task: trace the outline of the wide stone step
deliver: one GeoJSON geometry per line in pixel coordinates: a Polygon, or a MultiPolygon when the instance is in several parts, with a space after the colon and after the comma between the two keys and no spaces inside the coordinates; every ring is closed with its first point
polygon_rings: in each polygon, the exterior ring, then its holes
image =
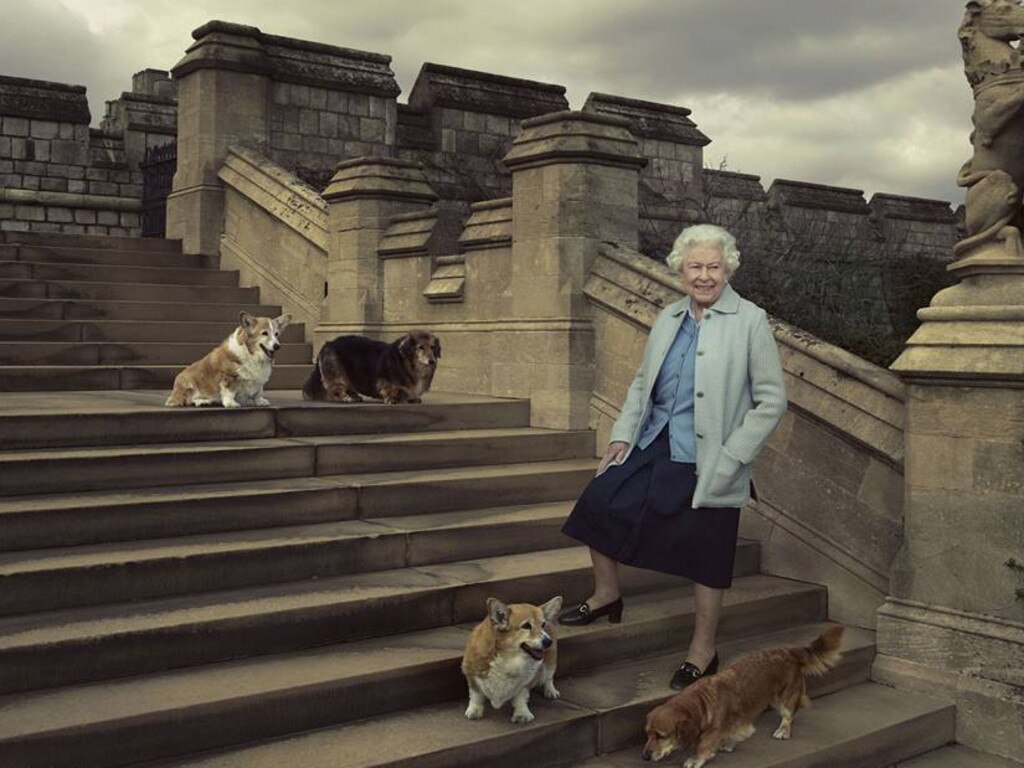
{"type": "Polygon", "coordinates": [[[588,430],[564,431],[524,427],[507,429],[488,429],[326,437],[299,437],[287,439],[251,439],[238,442],[212,442],[100,448],[46,449],[30,451],[8,451],[0,454],[0,497],[78,491],[116,491],[129,488],[177,485],[186,477],[191,484],[241,481],[252,477],[263,479],[488,465],[586,458],[594,456],[594,433],[588,430]]]}
{"type": "MultiPolygon", "coordinates": [[[[0,365],[0,393],[19,392],[88,391],[156,389],[169,391],[176,376],[186,363],[170,365],[127,366],[114,364],[101,366],[79,365],[0,365]]],[[[277,363],[266,389],[299,389],[307,378],[311,369],[310,364],[285,364],[277,363]]],[[[212,345],[195,358],[201,357],[212,345]]]]}
{"type": "MultiPolygon", "coordinates": [[[[0,692],[13,692],[203,664],[390,635],[478,620],[485,601],[490,595],[510,595],[521,601],[544,602],[556,591],[564,595],[581,595],[593,584],[589,549],[577,547],[551,550],[176,597],[0,618],[0,692]]],[[[623,567],[622,582],[626,596],[679,584],[680,579],[653,572],[623,567]]],[[[751,542],[739,543],[734,571],[737,576],[751,575],[757,571],[757,545],[751,542]]]]}
{"type": "Polygon", "coordinates": [[[942,747],[906,761],[898,763],[898,768],[1024,768],[1024,763],[976,751],[960,744],[942,747]]]}
{"type": "Polygon", "coordinates": [[[172,250],[147,250],[143,248],[129,249],[125,248],[119,249],[88,247],[70,247],[50,245],[15,245],[0,245],[0,260],[10,260],[43,263],[64,263],[185,268],[215,268],[218,258],[194,254],[185,254],[172,250]]]}
{"type": "MultiPolygon", "coordinates": [[[[461,768],[467,766],[552,768],[569,764],[593,767],[644,765],[636,745],[624,753],[595,758],[606,725],[620,718],[618,709],[603,710],[587,698],[565,693],[558,703],[535,697],[530,702],[537,719],[529,725],[513,725],[501,714],[491,713],[481,721],[467,721],[455,703],[435,705],[265,742],[182,759],[150,764],[151,768],[267,768],[286,765],[314,765],[318,768],[461,768]]],[[[847,768],[878,768],[887,764],[879,758],[913,755],[948,741],[954,733],[954,708],[947,703],[918,698],[866,681],[820,697],[797,718],[794,738],[785,742],[771,739],[765,731],[779,719],[773,713],[760,718],[755,749],[749,741],[734,752],[714,758],[723,766],[751,768],[807,768],[826,765],[847,768]]],[[[632,739],[642,729],[643,721],[630,714],[632,739]]]]}
{"type": "Polygon", "coordinates": [[[98,248],[106,250],[133,250],[181,253],[181,240],[124,236],[92,235],[42,232],[6,231],[0,233],[0,243],[8,244],[48,246],[74,248],[98,248]]]}
{"type": "Polygon", "coordinates": [[[191,302],[184,308],[180,302],[152,301],[96,301],[73,299],[54,299],[8,298],[0,297],[0,317],[7,318],[49,320],[108,320],[112,321],[207,322],[237,323],[241,310],[257,316],[277,317],[282,313],[282,307],[275,305],[217,303],[205,304],[191,302]]]}
{"type": "MultiPolygon", "coordinates": [[[[134,678],[6,697],[0,720],[0,753],[10,759],[51,764],[69,753],[98,766],[117,754],[132,762],[183,752],[182,732],[190,735],[183,749],[193,752],[247,740],[255,733],[265,738],[447,701],[458,712],[466,693],[459,667],[470,624],[310,650],[175,671],[134,678]]],[[[693,592],[685,586],[646,594],[632,601],[621,625],[597,624],[560,633],[558,677],[564,695],[611,680],[618,694],[636,682],[634,661],[622,672],[621,658],[678,646],[678,637],[665,631],[665,626],[690,627],[693,623],[693,592]],[[614,666],[589,676],[580,671],[614,666]]],[[[740,578],[727,596],[722,615],[721,650],[724,660],[751,647],[803,643],[824,625],[801,623],[819,619],[823,604],[821,589],[760,576],[740,578]],[[750,632],[764,632],[785,625],[790,629],[751,638],[750,632]]],[[[844,663],[826,679],[813,682],[814,693],[866,680],[875,649],[872,633],[851,629],[846,638],[844,663]]],[[[665,667],[645,683],[645,694],[653,701],[668,695],[667,674],[678,662],[677,655],[647,660],[647,667],[665,667]]]]}
{"type": "Polygon", "coordinates": [[[206,269],[150,266],[61,263],[47,262],[36,263],[23,260],[13,261],[0,261],[0,280],[33,280],[82,281],[116,283],[137,283],[236,287],[238,283],[238,271],[206,269]]]}
{"type": "MultiPolygon", "coordinates": [[[[189,303],[254,304],[259,302],[259,292],[257,288],[246,288],[221,286],[88,281],[60,280],[36,280],[0,279],[0,297],[42,299],[81,299],[107,301],[144,301],[189,303]]],[[[184,313],[188,307],[182,307],[184,313]]]]}
{"type": "Polygon", "coordinates": [[[53,233],[33,232],[0,232],[0,243],[69,248],[96,248],[110,251],[117,250],[140,251],[163,253],[181,253],[181,244],[179,240],[133,237],[53,233]]]}
{"type": "Polygon", "coordinates": [[[529,425],[529,401],[433,392],[428,393],[424,403],[388,405],[378,403],[336,404],[303,402],[300,391],[276,391],[269,408],[165,408],[166,393],[143,391],[5,393],[0,402],[0,447],[11,450],[35,448],[203,441],[330,434],[337,435],[524,427],[529,425]]]}
{"type": "Polygon", "coordinates": [[[562,503],[458,513],[443,526],[435,517],[426,524],[420,519],[355,520],[161,539],[0,554],[0,615],[16,614],[319,578],[571,546],[576,543],[559,532],[572,503],[562,503]]]}
{"type": "MultiPolygon", "coordinates": [[[[237,314],[229,322],[165,321],[5,319],[0,324],[0,341],[37,342],[200,343],[209,344],[211,348],[234,332],[238,326],[237,314]]],[[[305,327],[303,323],[297,323],[286,327],[279,337],[283,343],[305,343],[305,327]]],[[[185,315],[179,308],[178,317],[185,315]]]]}
{"type": "MultiPolygon", "coordinates": [[[[815,700],[810,708],[800,711],[794,721],[792,739],[774,740],[770,735],[779,722],[779,716],[770,710],[755,721],[756,733],[731,753],[719,753],[713,760],[716,768],[881,768],[948,743],[955,737],[955,707],[951,704],[866,682],[815,700]]],[[[651,764],[642,760],[639,744],[604,756],[571,764],[576,768],[638,768],[651,764]]],[[[223,761],[206,764],[226,767],[234,764],[223,761]]],[[[677,764],[682,757],[673,755],[666,759],[677,764]]],[[[246,765],[257,768],[262,764],[251,759],[246,765]]],[[[199,767],[201,761],[179,763],[199,767]]],[[[333,768],[333,763],[325,762],[323,768],[333,768]]]]}
{"type": "MultiPolygon", "coordinates": [[[[155,366],[172,365],[184,366],[200,359],[211,351],[221,341],[216,339],[211,342],[200,343],[146,342],[70,342],[8,341],[0,342],[0,366],[58,366],[151,365],[155,366]]],[[[309,363],[312,358],[312,347],[304,343],[284,343],[275,355],[275,365],[309,363]]]]}
{"type": "Polygon", "coordinates": [[[593,475],[595,460],[580,459],[530,464],[323,477],[298,477],[290,479],[144,489],[131,491],[58,494],[0,500],[0,548],[13,551],[80,544],[125,541],[268,527],[384,517],[398,518],[436,513],[573,500],[593,475]]]}

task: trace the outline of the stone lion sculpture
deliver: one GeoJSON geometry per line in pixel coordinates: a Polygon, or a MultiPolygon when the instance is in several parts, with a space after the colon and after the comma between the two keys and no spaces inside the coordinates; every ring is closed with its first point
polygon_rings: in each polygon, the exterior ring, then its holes
{"type": "Polygon", "coordinates": [[[1010,254],[1024,258],[1020,234],[1024,221],[1022,194],[1024,187],[1024,53],[1018,46],[1024,35],[1024,9],[1018,0],[969,0],[958,35],[961,42],[966,76],[974,92],[975,104],[972,120],[974,128],[971,138],[974,152],[958,173],[957,183],[966,188],[966,219],[967,237],[954,246],[955,254],[963,256],[983,244],[1002,241],[1010,254]]]}

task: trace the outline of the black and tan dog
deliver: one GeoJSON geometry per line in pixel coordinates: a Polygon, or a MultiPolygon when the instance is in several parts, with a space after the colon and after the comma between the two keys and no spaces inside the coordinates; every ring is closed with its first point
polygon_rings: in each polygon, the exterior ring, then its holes
{"type": "Polygon", "coordinates": [[[363,396],[382,399],[386,403],[420,403],[423,395],[430,387],[441,353],[441,346],[437,337],[428,331],[414,330],[391,343],[387,343],[356,335],[341,336],[325,344],[321,349],[312,372],[303,387],[303,399],[342,402],[360,402],[363,396]]]}

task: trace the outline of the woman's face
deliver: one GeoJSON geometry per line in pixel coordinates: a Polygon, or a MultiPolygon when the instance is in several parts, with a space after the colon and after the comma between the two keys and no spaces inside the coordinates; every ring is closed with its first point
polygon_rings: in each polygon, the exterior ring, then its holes
{"type": "Polygon", "coordinates": [[[682,261],[681,275],[685,290],[695,304],[705,308],[714,304],[721,295],[728,281],[725,259],[720,248],[712,245],[697,244],[692,247],[682,261]]]}

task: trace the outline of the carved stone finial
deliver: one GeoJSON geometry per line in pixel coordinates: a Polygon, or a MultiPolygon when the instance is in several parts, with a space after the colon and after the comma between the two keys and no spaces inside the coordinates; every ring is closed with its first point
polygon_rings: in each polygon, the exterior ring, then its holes
{"type": "Polygon", "coordinates": [[[964,164],[957,177],[957,184],[966,188],[966,213],[967,237],[953,248],[958,256],[965,257],[984,247],[1005,247],[1007,256],[1024,258],[1020,232],[1024,222],[1022,195],[1024,188],[1024,59],[1018,43],[1024,35],[1024,9],[1018,0],[969,0],[958,34],[962,47],[966,78],[974,90],[975,106],[972,118],[974,129],[971,138],[974,151],[970,160],[964,164]]]}

